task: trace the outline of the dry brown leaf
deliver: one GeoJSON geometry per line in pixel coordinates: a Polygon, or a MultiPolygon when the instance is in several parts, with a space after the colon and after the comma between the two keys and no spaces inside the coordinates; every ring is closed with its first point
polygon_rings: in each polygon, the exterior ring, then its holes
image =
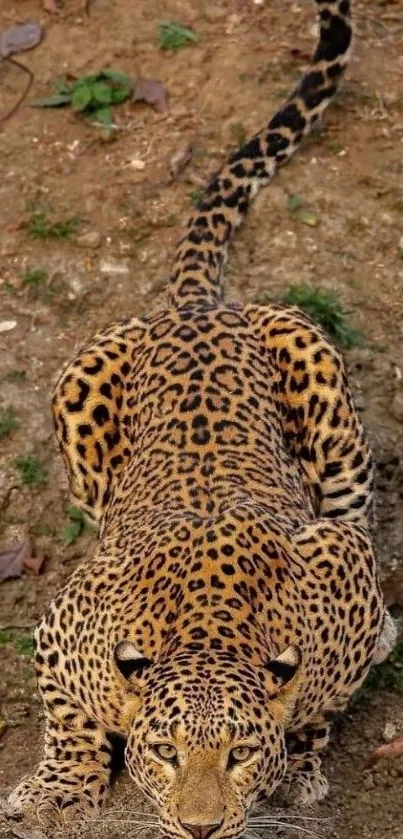
{"type": "Polygon", "coordinates": [[[41,42],[43,35],[43,27],[37,23],[31,22],[17,24],[12,26],[0,34],[0,56],[7,59],[10,55],[34,48],[41,42]]]}
{"type": "Polygon", "coordinates": [[[366,770],[373,767],[378,761],[386,757],[391,757],[393,758],[403,756],[403,736],[399,736],[399,737],[386,744],[381,745],[374,750],[365,765],[366,770]]]}
{"type": "Polygon", "coordinates": [[[43,0],[42,5],[44,10],[52,14],[59,14],[60,10],[59,6],[58,5],[57,0],[43,0]]]}
{"type": "Polygon", "coordinates": [[[32,574],[38,574],[43,563],[43,558],[34,557],[30,540],[27,537],[25,540],[9,543],[0,552],[0,581],[20,577],[25,569],[32,574]]]}
{"type": "Polygon", "coordinates": [[[166,112],[168,106],[167,101],[167,97],[164,84],[160,81],[149,78],[140,79],[135,82],[132,97],[134,102],[143,101],[149,104],[154,105],[156,110],[160,113],[166,112]]]}
{"type": "Polygon", "coordinates": [[[403,609],[403,573],[400,571],[395,571],[383,582],[382,589],[386,606],[397,606],[403,609]]]}
{"type": "Polygon", "coordinates": [[[170,159],[169,167],[171,176],[172,178],[176,178],[186,167],[189,163],[192,157],[193,150],[191,145],[188,143],[181,147],[174,153],[170,159]]]}
{"type": "Polygon", "coordinates": [[[29,574],[34,576],[38,576],[41,570],[45,560],[45,558],[42,554],[41,556],[30,556],[25,558],[24,563],[24,568],[29,574]]]}

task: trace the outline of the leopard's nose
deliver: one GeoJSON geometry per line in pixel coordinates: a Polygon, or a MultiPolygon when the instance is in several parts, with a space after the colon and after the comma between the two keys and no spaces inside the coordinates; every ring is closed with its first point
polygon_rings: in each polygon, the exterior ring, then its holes
{"type": "Polygon", "coordinates": [[[207,839],[215,833],[221,826],[223,822],[219,822],[202,825],[198,824],[182,823],[182,827],[192,835],[193,839],[207,839]]]}

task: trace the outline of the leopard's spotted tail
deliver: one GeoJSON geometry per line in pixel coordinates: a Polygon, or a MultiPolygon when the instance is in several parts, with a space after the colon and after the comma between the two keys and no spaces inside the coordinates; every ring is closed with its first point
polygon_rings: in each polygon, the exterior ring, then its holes
{"type": "Polygon", "coordinates": [[[251,199],[275,174],[279,166],[288,161],[311,130],[333,97],[348,61],[352,37],[349,0],[316,0],[319,17],[319,41],[310,67],[289,99],[277,112],[263,130],[230,157],[208,186],[195,213],[189,222],[186,234],[178,246],[168,288],[169,304],[181,307],[197,303],[216,304],[223,299],[222,274],[228,241],[247,212],[251,199]]]}

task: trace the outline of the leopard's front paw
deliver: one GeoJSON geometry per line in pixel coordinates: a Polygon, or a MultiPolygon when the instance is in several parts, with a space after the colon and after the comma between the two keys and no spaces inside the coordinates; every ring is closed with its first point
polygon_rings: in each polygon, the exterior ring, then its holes
{"type": "Polygon", "coordinates": [[[34,776],[23,780],[10,795],[6,807],[6,816],[11,821],[36,823],[45,828],[60,828],[73,821],[82,821],[98,817],[104,795],[105,787],[94,773],[85,777],[76,778],[67,772],[58,774],[50,771],[48,766],[45,773],[42,765],[34,776]]]}
{"type": "Polygon", "coordinates": [[[319,768],[312,771],[306,771],[299,769],[286,774],[281,784],[275,793],[275,801],[281,806],[307,806],[312,804],[325,798],[329,790],[329,785],[326,778],[319,768]]]}

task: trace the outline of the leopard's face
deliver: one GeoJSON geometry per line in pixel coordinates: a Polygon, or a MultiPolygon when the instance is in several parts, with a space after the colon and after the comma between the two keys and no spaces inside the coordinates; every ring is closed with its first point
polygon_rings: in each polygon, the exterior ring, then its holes
{"type": "Polygon", "coordinates": [[[196,655],[182,654],[169,664],[151,665],[144,681],[140,711],[132,721],[126,749],[126,763],[132,778],[142,790],[158,807],[161,828],[165,836],[186,838],[205,839],[212,834],[219,839],[234,837],[243,832],[250,806],[259,798],[269,796],[282,780],[286,769],[284,730],[289,696],[288,686],[293,683],[296,669],[293,664],[284,664],[288,682],[262,667],[253,667],[221,655],[205,653],[196,655]]]}

